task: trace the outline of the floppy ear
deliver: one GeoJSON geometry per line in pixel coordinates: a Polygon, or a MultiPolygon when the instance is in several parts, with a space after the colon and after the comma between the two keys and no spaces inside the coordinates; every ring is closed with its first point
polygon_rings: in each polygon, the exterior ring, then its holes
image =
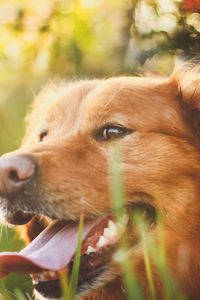
{"type": "Polygon", "coordinates": [[[171,78],[172,82],[176,87],[177,95],[177,99],[181,108],[183,115],[183,117],[188,125],[194,136],[200,140],[200,66],[188,64],[184,64],[176,68],[172,74],[171,78]]]}

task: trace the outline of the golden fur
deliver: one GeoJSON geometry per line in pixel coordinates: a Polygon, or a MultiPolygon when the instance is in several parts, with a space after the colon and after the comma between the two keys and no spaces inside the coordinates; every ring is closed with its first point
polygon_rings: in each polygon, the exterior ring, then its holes
{"type": "MultiPolygon", "coordinates": [[[[45,198],[45,204],[49,211],[56,211],[56,218],[79,219],[81,210],[87,216],[102,214],[111,207],[108,168],[109,149],[117,144],[121,144],[122,154],[122,166],[125,194],[128,202],[133,202],[143,197],[162,213],[163,219],[163,229],[166,240],[166,254],[172,276],[179,287],[192,299],[200,299],[200,186],[200,73],[197,67],[184,66],[174,71],[170,77],[162,78],[124,77],[112,78],[105,80],[89,80],[46,87],[39,95],[34,103],[32,112],[29,117],[27,131],[21,148],[18,152],[31,155],[37,162],[42,170],[40,180],[40,188],[41,199],[45,198]],[[112,143],[96,141],[92,134],[106,123],[120,124],[125,127],[133,129],[133,133],[112,143]],[[40,144],[38,137],[41,131],[48,127],[48,134],[40,144]]],[[[119,268],[111,264],[110,272],[117,273],[112,281],[107,282],[101,287],[80,299],[89,300],[121,300],[126,299],[119,268]]],[[[146,299],[150,299],[143,256],[142,247],[132,257],[133,266],[136,271],[144,289],[146,299]]],[[[46,225],[36,217],[25,229],[31,241],[46,225]]],[[[154,280],[156,288],[157,299],[164,299],[162,281],[158,275],[158,271],[154,268],[154,280]]],[[[157,224],[154,234],[161,230],[157,224]]]]}

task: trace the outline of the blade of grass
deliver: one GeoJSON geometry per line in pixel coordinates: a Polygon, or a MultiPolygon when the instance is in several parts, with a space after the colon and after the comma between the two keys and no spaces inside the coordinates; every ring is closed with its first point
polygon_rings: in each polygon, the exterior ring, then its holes
{"type": "Polygon", "coordinates": [[[152,299],[153,299],[155,291],[155,287],[154,285],[152,273],[150,260],[154,261],[154,265],[155,265],[160,275],[161,280],[163,285],[164,295],[164,300],[170,300],[174,299],[175,294],[177,300],[186,300],[185,296],[179,289],[175,282],[167,264],[167,258],[165,242],[165,231],[163,225],[163,219],[161,213],[157,211],[157,222],[156,220],[157,228],[157,238],[158,236],[157,243],[155,239],[150,239],[149,237],[147,224],[139,220],[138,222],[141,226],[140,230],[142,238],[141,237],[143,247],[145,263],[146,267],[148,280],[152,299]]]}
{"type": "Polygon", "coordinates": [[[66,275],[66,271],[64,270],[60,272],[60,284],[62,291],[62,296],[63,294],[65,300],[65,296],[67,300],[67,296],[69,291],[69,284],[68,279],[66,275]]]}
{"type": "Polygon", "coordinates": [[[19,289],[15,289],[14,292],[14,293],[16,297],[16,299],[21,300],[27,300],[27,299],[24,295],[19,289]]]}
{"type": "Polygon", "coordinates": [[[78,279],[80,264],[81,249],[82,243],[83,227],[84,219],[83,214],[81,214],[79,224],[78,235],[77,246],[74,260],[71,277],[68,290],[67,297],[66,299],[73,300],[76,298],[76,291],[77,287],[78,279]]]}
{"type": "Polygon", "coordinates": [[[129,255],[128,247],[123,238],[123,240],[120,243],[120,247],[116,254],[114,258],[116,262],[120,265],[120,270],[121,268],[123,282],[125,289],[127,293],[127,300],[145,300],[145,299],[143,295],[140,283],[137,277],[134,272],[134,267],[131,259],[129,255]]]}
{"type": "Polygon", "coordinates": [[[141,243],[143,251],[145,267],[147,278],[149,289],[151,297],[152,300],[156,300],[156,293],[154,284],[152,268],[150,260],[150,254],[151,256],[150,250],[151,252],[152,243],[150,244],[148,231],[147,227],[148,228],[147,224],[145,224],[145,220],[140,215],[136,214],[134,217],[136,223],[141,237],[141,243]]]}
{"type": "Polygon", "coordinates": [[[163,286],[165,300],[170,300],[174,299],[174,295],[176,295],[177,300],[179,299],[179,292],[175,287],[175,283],[172,276],[169,271],[169,269],[167,263],[166,245],[165,240],[165,232],[163,224],[163,220],[162,216],[160,212],[158,212],[157,215],[157,219],[156,223],[160,225],[157,225],[157,229],[158,243],[153,245],[152,249],[151,250],[151,254],[155,264],[157,266],[159,273],[160,274],[163,286]]]}
{"type": "MultiPolygon", "coordinates": [[[[125,200],[123,187],[123,183],[121,171],[121,152],[119,148],[111,149],[110,150],[109,164],[110,176],[110,187],[111,191],[112,207],[116,218],[118,221],[125,211],[125,200]]],[[[119,263],[122,273],[124,285],[127,293],[127,299],[130,300],[134,299],[137,300],[144,300],[141,288],[139,282],[134,273],[133,269],[133,265],[127,253],[129,248],[128,245],[128,239],[126,235],[125,235],[120,243],[118,252],[116,254],[116,261],[119,263]]]]}
{"type": "Polygon", "coordinates": [[[10,298],[15,299],[15,295],[11,292],[6,289],[7,288],[1,289],[0,287],[0,300],[8,300],[12,299],[10,298]]]}
{"type": "Polygon", "coordinates": [[[110,179],[110,188],[112,204],[112,207],[116,217],[118,219],[122,216],[125,210],[123,183],[122,179],[121,170],[120,149],[118,148],[116,149],[110,149],[109,163],[110,179]]]}

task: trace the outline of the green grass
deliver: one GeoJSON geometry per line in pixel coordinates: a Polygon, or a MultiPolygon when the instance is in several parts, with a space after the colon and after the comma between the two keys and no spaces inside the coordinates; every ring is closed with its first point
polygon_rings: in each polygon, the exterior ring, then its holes
{"type": "MultiPolygon", "coordinates": [[[[19,293],[20,293],[27,299],[29,293],[31,296],[31,281],[29,276],[20,275],[16,274],[12,274],[7,277],[3,279],[0,280],[0,293],[2,296],[3,300],[11,300],[18,299],[22,300],[24,299],[19,297],[19,293]],[[17,286],[17,291],[16,289],[17,286]]],[[[1,226],[0,229],[0,241],[1,239],[0,248],[0,252],[9,251],[17,251],[21,249],[24,245],[24,244],[19,238],[13,229],[8,228],[5,226],[1,226]]]]}
{"type": "Polygon", "coordinates": [[[73,300],[77,299],[76,298],[76,292],[78,280],[78,276],[80,264],[80,258],[82,242],[83,227],[84,223],[84,219],[83,214],[81,214],[79,223],[79,227],[77,243],[76,251],[75,255],[74,260],[71,277],[70,280],[67,279],[64,271],[61,275],[61,284],[63,292],[63,295],[64,299],[73,300]]]}

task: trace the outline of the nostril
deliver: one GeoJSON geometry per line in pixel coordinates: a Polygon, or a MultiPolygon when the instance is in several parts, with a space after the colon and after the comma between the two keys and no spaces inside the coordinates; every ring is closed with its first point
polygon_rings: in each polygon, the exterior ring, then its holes
{"type": "Polygon", "coordinates": [[[10,171],[10,172],[8,176],[11,181],[15,183],[17,183],[21,181],[22,181],[19,177],[17,171],[14,170],[10,171]]]}
{"type": "Polygon", "coordinates": [[[12,166],[8,166],[7,171],[5,169],[5,176],[7,176],[8,180],[14,184],[19,183],[23,183],[30,179],[34,174],[35,170],[35,165],[32,161],[27,159],[23,157],[23,159],[21,158],[16,159],[16,160],[13,164],[12,162],[12,166]]]}

